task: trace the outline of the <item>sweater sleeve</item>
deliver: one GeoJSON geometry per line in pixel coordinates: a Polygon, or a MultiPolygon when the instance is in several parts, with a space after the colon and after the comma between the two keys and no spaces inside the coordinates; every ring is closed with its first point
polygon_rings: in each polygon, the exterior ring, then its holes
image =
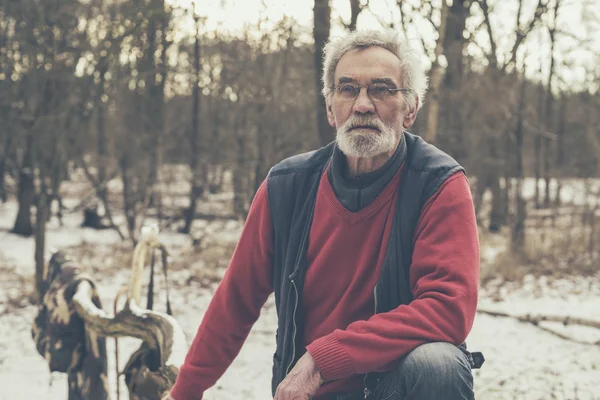
{"type": "Polygon", "coordinates": [[[215,384],[237,356],[251,328],[258,318],[262,307],[272,291],[272,252],[273,242],[272,226],[265,181],[258,190],[251,206],[242,232],[226,272],[209,305],[171,391],[172,397],[177,400],[202,400],[203,392],[215,384]]]}
{"type": "Polygon", "coordinates": [[[459,172],[449,178],[423,208],[414,236],[413,258],[410,270],[410,283],[414,300],[408,305],[402,305],[392,311],[375,315],[365,321],[356,321],[343,330],[336,330],[330,334],[316,340],[307,347],[325,380],[330,381],[347,377],[351,375],[377,371],[384,372],[391,370],[398,360],[421,344],[440,341],[458,345],[464,341],[471,329],[476,312],[479,276],[479,241],[473,203],[467,179],[463,172],[459,172]]]}

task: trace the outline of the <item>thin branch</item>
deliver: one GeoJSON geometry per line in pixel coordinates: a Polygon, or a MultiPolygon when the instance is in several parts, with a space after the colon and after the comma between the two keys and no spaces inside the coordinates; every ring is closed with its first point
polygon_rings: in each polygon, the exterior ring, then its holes
{"type": "Polygon", "coordinates": [[[497,54],[497,47],[494,35],[492,30],[490,18],[489,13],[489,8],[487,0],[480,0],[478,3],[483,13],[484,18],[484,22],[486,26],[491,47],[490,52],[486,55],[493,69],[497,68],[498,63],[497,54]]]}
{"type": "Polygon", "coordinates": [[[407,27],[403,10],[403,1],[401,0],[397,0],[397,4],[400,14],[400,20],[402,28],[405,34],[406,36],[408,32],[407,30],[407,27]]]}
{"type": "Polygon", "coordinates": [[[542,15],[546,12],[548,3],[549,0],[543,1],[544,0],[539,0],[537,5],[533,16],[531,20],[525,29],[523,29],[519,26],[517,27],[516,34],[517,35],[512,49],[510,53],[511,56],[508,62],[505,63],[502,67],[502,72],[506,71],[507,67],[515,63],[516,62],[517,52],[520,46],[524,41],[527,37],[533,30],[541,19],[542,15]]]}
{"type": "Polygon", "coordinates": [[[600,329],[600,321],[596,321],[583,318],[567,316],[530,315],[530,314],[519,316],[506,313],[482,309],[478,309],[477,312],[483,314],[495,317],[502,317],[514,319],[518,321],[531,324],[544,331],[554,335],[562,339],[572,341],[580,344],[600,346],[600,341],[593,343],[579,340],[568,336],[546,327],[540,325],[541,322],[555,322],[562,323],[564,326],[573,325],[585,326],[591,328],[600,329]]]}
{"type": "Polygon", "coordinates": [[[388,23],[389,22],[384,21],[384,19],[380,16],[369,9],[370,14],[377,20],[380,25],[381,26],[385,28],[394,28],[394,23],[393,21],[388,23]]]}
{"type": "Polygon", "coordinates": [[[115,173],[103,182],[98,182],[97,180],[91,172],[89,166],[85,160],[85,157],[80,157],[84,172],[87,178],[94,187],[96,193],[96,197],[99,197],[103,204],[104,209],[111,228],[115,230],[123,242],[126,238],[114,221],[108,202],[107,196],[99,196],[103,188],[105,188],[109,181],[116,177],[118,173],[115,173]]]}
{"type": "Polygon", "coordinates": [[[535,135],[538,135],[550,140],[556,141],[559,137],[554,133],[531,124],[524,120],[523,125],[527,130],[535,135]]]}

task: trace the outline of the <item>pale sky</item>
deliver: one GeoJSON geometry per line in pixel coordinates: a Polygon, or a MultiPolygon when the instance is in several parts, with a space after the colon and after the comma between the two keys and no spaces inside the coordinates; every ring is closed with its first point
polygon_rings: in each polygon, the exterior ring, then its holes
{"type": "MultiPolygon", "coordinates": [[[[266,17],[273,23],[287,15],[293,17],[310,32],[312,26],[314,0],[197,0],[195,10],[199,15],[207,17],[206,30],[213,30],[217,27],[238,33],[246,23],[256,24],[259,19],[266,17]]],[[[558,27],[588,41],[591,47],[600,54],[600,0],[561,0],[558,27]],[[587,8],[582,8],[581,4],[587,4],[587,8]]],[[[584,79],[585,73],[584,65],[592,66],[598,64],[598,55],[593,55],[588,51],[580,48],[568,54],[567,49],[573,49],[575,41],[563,35],[557,45],[556,54],[560,60],[567,58],[572,66],[561,70],[561,76],[572,85],[580,86],[584,79]]],[[[507,53],[514,40],[514,31],[517,0],[487,0],[493,10],[492,21],[498,47],[507,53]]],[[[370,12],[364,11],[359,17],[358,28],[377,28],[382,27],[373,13],[384,21],[400,20],[395,0],[370,0],[370,12]]],[[[547,74],[549,59],[549,43],[546,33],[538,33],[529,39],[528,54],[528,73],[538,76],[541,62],[543,74],[547,74]]],[[[419,45],[421,36],[431,47],[435,41],[434,31],[430,24],[420,17],[407,33],[407,37],[419,45]]],[[[337,22],[340,16],[348,23],[350,14],[349,0],[331,0],[332,12],[332,35],[344,33],[344,28],[337,22]]],[[[522,21],[530,20],[537,0],[525,0],[522,21]]],[[[180,25],[181,33],[193,33],[193,23],[190,17],[184,18],[180,25]]],[[[171,5],[191,10],[193,0],[170,0],[171,5]]],[[[485,29],[481,29],[476,39],[480,46],[485,48],[489,46],[485,29]]],[[[476,11],[473,17],[468,21],[470,26],[478,26],[482,20],[478,7],[474,6],[476,11]]],[[[473,45],[468,49],[471,54],[481,54],[481,49],[473,45]]],[[[438,6],[441,0],[433,0],[438,6]]],[[[420,0],[412,0],[413,4],[420,0]]]]}

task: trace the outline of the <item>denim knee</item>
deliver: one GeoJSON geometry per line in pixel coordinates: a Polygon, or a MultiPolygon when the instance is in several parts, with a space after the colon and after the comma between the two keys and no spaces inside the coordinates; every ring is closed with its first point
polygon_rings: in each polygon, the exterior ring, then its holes
{"type": "Polygon", "coordinates": [[[405,399],[427,399],[470,400],[474,399],[473,386],[473,378],[469,361],[464,353],[456,346],[449,343],[436,342],[422,345],[416,348],[403,358],[395,369],[380,381],[377,389],[378,399],[390,398],[405,399]]]}
{"type": "Polygon", "coordinates": [[[449,376],[466,373],[471,376],[471,369],[468,361],[462,350],[453,344],[441,342],[434,342],[421,345],[416,348],[407,355],[403,361],[405,369],[415,369],[421,373],[430,374],[441,377],[441,375],[449,376]]]}

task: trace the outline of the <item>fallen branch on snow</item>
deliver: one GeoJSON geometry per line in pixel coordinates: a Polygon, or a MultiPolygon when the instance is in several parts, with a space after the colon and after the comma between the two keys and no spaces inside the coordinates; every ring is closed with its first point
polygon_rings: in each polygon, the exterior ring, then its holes
{"type": "Polygon", "coordinates": [[[597,329],[600,329],[600,321],[596,321],[583,318],[567,316],[530,315],[532,314],[520,315],[512,315],[507,313],[482,309],[477,309],[477,312],[483,314],[495,317],[500,317],[511,318],[524,323],[529,323],[544,331],[554,335],[562,339],[571,341],[576,343],[588,345],[595,345],[600,346],[600,341],[593,343],[576,339],[568,336],[546,327],[540,325],[540,322],[554,322],[561,323],[565,326],[572,325],[584,326],[597,329]]]}

